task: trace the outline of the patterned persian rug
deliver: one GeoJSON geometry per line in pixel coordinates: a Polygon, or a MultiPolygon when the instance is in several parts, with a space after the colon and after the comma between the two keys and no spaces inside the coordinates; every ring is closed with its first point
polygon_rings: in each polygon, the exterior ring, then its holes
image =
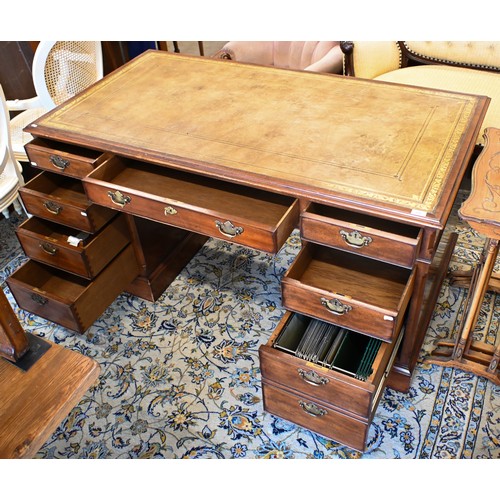
{"type": "MultiPolygon", "coordinates": [[[[500,458],[500,388],[485,379],[457,369],[445,368],[425,363],[425,359],[438,341],[453,338],[461,317],[466,290],[453,287],[445,280],[408,394],[386,388],[370,430],[368,450],[363,454],[263,411],[258,355],[258,347],[267,341],[283,314],[280,297],[280,278],[299,251],[300,241],[297,233],[293,233],[277,256],[210,239],[154,305],[124,292],[83,336],[19,309],[4,279],[26,260],[13,231],[20,221],[14,217],[0,221],[0,283],[26,330],[96,359],[102,370],[98,383],[91,388],[38,453],[37,458],[160,458],[295,459],[354,458],[358,459],[475,458],[491,459],[500,458]]],[[[459,233],[459,241],[451,265],[455,269],[466,269],[479,256],[483,242],[481,237],[459,223],[455,214],[447,226],[459,233]]],[[[497,342],[500,297],[490,293],[481,314],[475,337],[491,344],[497,342]]]]}

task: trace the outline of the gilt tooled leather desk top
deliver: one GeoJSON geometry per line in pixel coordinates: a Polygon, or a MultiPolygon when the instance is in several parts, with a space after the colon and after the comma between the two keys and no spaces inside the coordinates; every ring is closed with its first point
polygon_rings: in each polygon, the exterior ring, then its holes
{"type": "Polygon", "coordinates": [[[337,204],[386,215],[420,225],[442,226],[467,163],[471,154],[489,102],[489,98],[346,77],[288,70],[156,51],[148,51],[40,119],[27,130],[37,136],[55,139],[204,174],[330,204],[337,204]]]}

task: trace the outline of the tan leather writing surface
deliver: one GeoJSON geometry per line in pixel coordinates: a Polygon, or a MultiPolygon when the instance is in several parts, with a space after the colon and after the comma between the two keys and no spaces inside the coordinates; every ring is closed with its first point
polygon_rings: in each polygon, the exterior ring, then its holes
{"type": "Polygon", "coordinates": [[[259,174],[273,182],[302,189],[305,194],[317,191],[359,197],[373,203],[379,202],[426,213],[434,210],[453,164],[457,150],[477,127],[477,118],[486,107],[485,101],[473,96],[387,84],[343,77],[285,70],[151,51],[114,73],[77,98],[38,121],[39,131],[104,149],[149,157],[186,165],[206,164],[224,168],[235,178],[259,174]]]}

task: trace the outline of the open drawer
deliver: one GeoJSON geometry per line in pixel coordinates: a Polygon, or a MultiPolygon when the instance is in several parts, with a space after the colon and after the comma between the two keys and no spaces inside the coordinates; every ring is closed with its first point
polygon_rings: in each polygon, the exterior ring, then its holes
{"type": "Polygon", "coordinates": [[[51,171],[78,178],[83,178],[101,163],[109,154],[89,149],[39,138],[36,138],[25,146],[26,152],[31,164],[35,167],[42,169],[51,171]]]}
{"type": "Polygon", "coordinates": [[[86,195],[81,181],[73,178],[63,176],[50,172],[42,172],[32,179],[20,189],[20,193],[27,210],[30,214],[81,230],[92,233],[96,232],[110,220],[117,215],[115,211],[96,205],[89,201],[86,195]]]}
{"type": "Polygon", "coordinates": [[[106,161],[83,180],[88,197],[95,203],[208,236],[222,239],[272,253],[276,253],[298,223],[299,213],[298,200],[284,196],[176,170],[118,157],[113,157],[106,161]]]}
{"type": "MultiPolygon", "coordinates": [[[[372,415],[379,395],[385,383],[385,379],[392,366],[400,337],[401,330],[393,343],[386,343],[352,331],[334,331],[326,329],[318,333],[316,340],[319,349],[324,349],[324,354],[313,361],[301,355],[299,351],[311,333],[311,329],[318,326],[333,326],[309,317],[287,311],[267,343],[259,348],[261,377],[299,392],[307,392],[310,396],[328,403],[349,412],[368,418],[372,415]]],[[[313,345],[315,340],[309,340],[313,345]]]]}
{"type": "Polygon", "coordinates": [[[413,289],[414,271],[406,268],[376,261],[342,251],[310,243],[305,243],[295,260],[282,278],[282,305],[287,309],[330,322],[389,342],[393,340],[400,328],[403,317],[413,289]]]}
{"type": "Polygon", "coordinates": [[[409,268],[413,266],[421,244],[422,232],[420,228],[333,207],[313,203],[301,214],[300,223],[301,237],[305,240],[351,252],[409,268]]]}
{"type": "Polygon", "coordinates": [[[270,412],[335,440],[362,451],[370,425],[395,358],[404,330],[399,331],[394,343],[379,342],[351,331],[328,336],[329,330],[323,330],[323,338],[317,337],[315,341],[318,347],[323,344],[325,354],[314,361],[297,355],[307,336],[312,334],[310,330],[323,322],[287,311],[267,343],[259,348],[265,409],[270,412]],[[331,366],[324,361],[331,355],[331,366]],[[362,372],[363,376],[355,375],[362,372]]]}
{"type": "Polygon", "coordinates": [[[128,245],[93,281],[88,280],[34,261],[30,260],[17,269],[7,280],[12,293],[20,307],[37,315],[81,333],[85,332],[105,310],[138,274],[139,269],[132,246],[128,245]]]}
{"type": "Polygon", "coordinates": [[[35,260],[90,279],[95,277],[130,241],[130,237],[124,214],[114,219],[97,233],[93,234],[87,233],[35,217],[28,219],[17,228],[17,236],[27,256],[35,260]]]}

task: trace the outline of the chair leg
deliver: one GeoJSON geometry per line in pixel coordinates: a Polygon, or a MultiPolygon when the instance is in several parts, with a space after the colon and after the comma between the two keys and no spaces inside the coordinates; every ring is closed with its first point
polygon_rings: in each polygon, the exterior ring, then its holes
{"type": "Polygon", "coordinates": [[[21,204],[19,199],[15,199],[13,202],[14,207],[16,212],[20,215],[23,215],[24,210],[22,205],[21,204]]]}
{"type": "Polygon", "coordinates": [[[2,211],[3,216],[7,219],[11,218],[10,217],[9,211],[8,207],[3,210],[2,211]]]}

